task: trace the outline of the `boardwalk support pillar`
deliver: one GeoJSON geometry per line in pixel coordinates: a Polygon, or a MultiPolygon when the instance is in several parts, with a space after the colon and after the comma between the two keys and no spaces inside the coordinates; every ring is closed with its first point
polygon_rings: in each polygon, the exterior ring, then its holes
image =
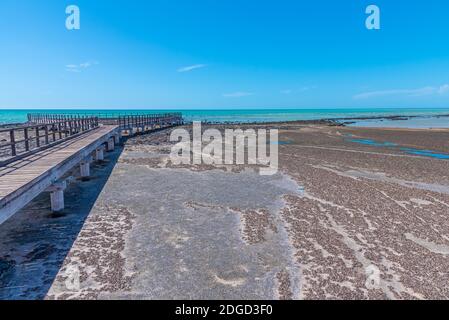
{"type": "Polygon", "coordinates": [[[104,159],[104,148],[103,146],[98,148],[97,148],[95,152],[95,161],[103,161],[104,159]]]}
{"type": "Polygon", "coordinates": [[[90,165],[91,159],[84,159],[80,164],[80,174],[82,178],[86,178],[90,176],[90,165]]]}
{"type": "Polygon", "coordinates": [[[54,212],[59,212],[63,210],[65,206],[64,201],[64,190],[66,189],[67,185],[66,181],[61,181],[63,182],[56,182],[47,189],[48,192],[50,192],[51,206],[51,210],[54,212]]]}
{"type": "Polygon", "coordinates": [[[110,138],[107,143],[107,150],[110,151],[114,151],[115,147],[115,140],[114,138],[110,138]]]}
{"type": "Polygon", "coordinates": [[[115,145],[119,145],[120,143],[121,138],[121,134],[120,133],[116,133],[114,136],[114,139],[115,145]]]}

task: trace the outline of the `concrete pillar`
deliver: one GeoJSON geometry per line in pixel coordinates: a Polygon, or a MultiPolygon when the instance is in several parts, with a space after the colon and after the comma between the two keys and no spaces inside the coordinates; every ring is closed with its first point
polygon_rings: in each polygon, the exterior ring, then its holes
{"type": "Polygon", "coordinates": [[[58,212],[63,210],[65,206],[64,201],[64,191],[62,190],[57,190],[50,193],[51,203],[51,210],[54,212],[58,212]]]}
{"type": "Polygon", "coordinates": [[[82,178],[85,178],[90,176],[90,161],[86,160],[80,163],[80,174],[82,178]]]}
{"type": "Polygon", "coordinates": [[[107,150],[110,151],[114,151],[115,147],[115,145],[114,138],[110,138],[107,143],[107,150]]]}
{"type": "Polygon", "coordinates": [[[104,147],[98,147],[100,148],[96,149],[95,154],[95,160],[98,161],[103,161],[104,159],[104,147]]]}
{"type": "Polygon", "coordinates": [[[65,181],[63,182],[57,182],[55,183],[46,190],[50,192],[51,208],[52,212],[58,212],[63,210],[65,206],[64,201],[64,190],[66,189],[67,185],[65,181]]]}
{"type": "Polygon", "coordinates": [[[116,145],[119,145],[120,143],[121,137],[121,133],[119,132],[115,134],[114,137],[114,141],[116,145]]]}

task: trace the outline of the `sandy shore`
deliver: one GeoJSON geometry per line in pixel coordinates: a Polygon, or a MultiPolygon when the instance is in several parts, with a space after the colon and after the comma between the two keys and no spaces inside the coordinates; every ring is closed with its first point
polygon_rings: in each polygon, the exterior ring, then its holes
{"type": "Polygon", "coordinates": [[[280,172],[273,176],[260,176],[255,166],[174,166],[167,160],[171,145],[168,141],[169,131],[133,138],[116,155],[118,160],[94,171],[94,177],[104,183],[78,181],[68,189],[68,208],[61,217],[49,217],[45,194],[0,228],[0,267],[6,270],[0,278],[0,287],[18,287],[0,290],[0,298],[95,299],[426,299],[447,299],[449,295],[449,225],[447,221],[449,209],[449,161],[443,157],[449,152],[449,130],[405,130],[334,127],[316,124],[285,123],[259,126],[281,127],[280,172]],[[57,222],[58,236],[63,237],[68,226],[78,221],[77,227],[70,227],[72,240],[59,245],[47,230],[57,230],[48,221],[57,222]],[[67,269],[79,269],[81,282],[80,290],[67,289],[67,269]],[[40,221],[24,235],[23,219],[38,216],[40,221]],[[379,270],[380,281],[374,287],[367,284],[372,270],[379,270]],[[80,204],[89,199],[93,204],[80,211],[80,204]],[[31,282],[21,280],[25,274],[38,280],[31,282]],[[92,200],[92,190],[102,192],[92,200]],[[9,237],[19,231],[22,237],[9,237]],[[26,269],[31,263],[36,271],[26,269]]]}

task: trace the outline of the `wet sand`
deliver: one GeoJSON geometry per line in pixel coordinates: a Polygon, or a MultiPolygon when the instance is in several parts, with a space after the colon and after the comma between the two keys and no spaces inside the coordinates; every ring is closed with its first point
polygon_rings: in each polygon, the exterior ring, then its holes
{"type": "MultiPolygon", "coordinates": [[[[53,272],[45,278],[45,271],[36,272],[37,279],[54,280],[46,289],[37,289],[33,297],[53,299],[447,299],[449,295],[449,222],[449,162],[433,155],[449,153],[449,130],[409,130],[353,128],[290,123],[271,127],[281,127],[279,151],[280,155],[280,172],[273,176],[260,176],[255,166],[174,166],[168,160],[171,145],[168,141],[169,130],[128,140],[110,176],[100,170],[93,170],[94,176],[107,182],[90,210],[77,218],[79,234],[72,232],[74,240],[59,248],[49,248],[46,254],[32,256],[28,262],[24,259],[44,242],[51,245],[55,243],[43,226],[21,239],[10,239],[9,235],[21,230],[24,219],[33,212],[44,220],[40,225],[47,226],[43,198],[36,200],[0,228],[0,260],[9,274],[1,273],[0,286],[7,286],[20,281],[25,263],[33,263],[41,270],[48,268],[49,257],[57,252],[60,256],[57,275],[53,272]],[[67,271],[75,267],[80,271],[80,291],[67,288],[67,271]],[[371,270],[379,270],[380,282],[375,287],[367,285],[371,270]],[[422,155],[410,151],[415,149],[433,151],[422,155]]],[[[68,203],[82,203],[96,187],[95,183],[79,181],[69,188],[68,203]]],[[[64,227],[72,223],[67,217],[76,215],[78,208],[69,206],[59,223],[64,227]]],[[[3,290],[2,298],[28,296],[30,291],[3,290]]],[[[23,279],[20,285],[31,286],[23,279]]]]}

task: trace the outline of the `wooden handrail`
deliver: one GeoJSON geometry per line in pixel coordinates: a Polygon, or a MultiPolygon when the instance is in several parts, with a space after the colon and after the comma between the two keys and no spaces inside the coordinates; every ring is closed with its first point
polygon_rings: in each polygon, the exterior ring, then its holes
{"type": "MultiPolygon", "coordinates": [[[[51,146],[61,141],[68,139],[73,136],[93,129],[99,126],[100,120],[98,116],[65,115],[49,114],[28,114],[29,124],[22,126],[18,125],[12,128],[8,128],[0,129],[0,137],[4,143],[0,142],[0,163],[4,162],[5,156],[8,162],[12,158],[16,159],[24,156],[31,152],[51,146]]],[[[174,112],[173,113],[153,114],[124,114],[114,118],[108,118],[105,124],[111,124],[118,125],[121,130],[131,130],[138,128],[145,130],[153,126],[164,127],[178,125],[183,123],[182,113],[174,112]]]]}
{"type": "MultiPolygon", "coordinates": [[[[3,151],[3,159],[5,156],[5,148],[10,150],[6,155],[7,159],[18,157],[31,152],[70,138],[75,135],[78,135],[96,128],[100,125],[97,117],[92,117],[88,118],[79,118],[71,120],[64,120],[56,122],[36,125],[30,125],[10,128],[0,130],[0,135],[7,143],[0,143],[0,151],[3,151]]],[[[0,152],[0,157],[2,156],[0,152]]]]}
{"type": "Polygon", "coordinates": [[[27,115],[29,123],[38,124],[52,123],[59,122],[66,120],[73,120],[80,119],[88,117],[95,117],[105,121],[114,121],[118,124],[120,118],[129,117],[134,121],[136,120],[136,117],[150,118],[166,118],[173,117],[178,119],[182,119],[182,113],[177,112],[157,114],[152,114],[134,113],[130,112],[126,113],[119,113],[103,113],[81,114],[67,114],[63,115],[53,114],[45,114],[31,113],[27,115]]]}
{"type": "Polygon", "coordinates": [[[118,123],[121,128],[143,127],[144,126],[156,125],[173,124],[171,125],[180,124],[183,122],[182,113],[167,113],[165,114],[149,114],[131,115],[119,116],[118,123]]]}

